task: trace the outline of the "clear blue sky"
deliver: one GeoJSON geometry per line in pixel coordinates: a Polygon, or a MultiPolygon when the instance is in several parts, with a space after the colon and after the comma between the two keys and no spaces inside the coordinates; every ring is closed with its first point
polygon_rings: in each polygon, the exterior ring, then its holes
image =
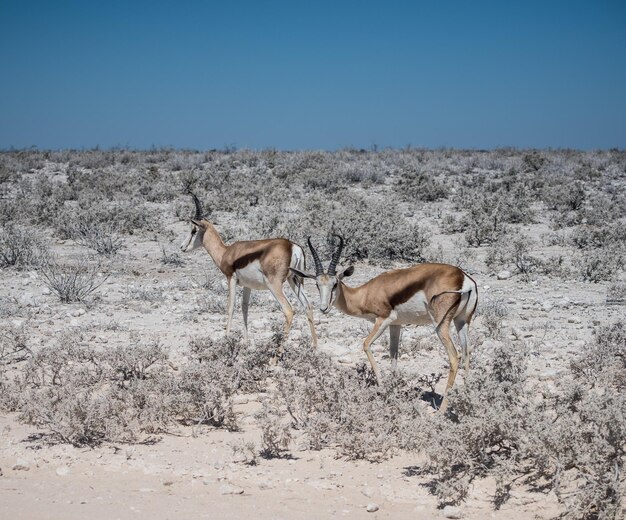
{"type": "Polygon", "coordinates": [[[140,148],[167,146],[204,149],[234,145],[239,148],[334,149],[345,147],[394,146],[494,148],[500,146],[533,147],[626,148],[626,0],[515,1],[443,0],[417,1],[197,1],[59,1],[0,0],[0,147],[79,148],[118,146],[140,148]]]}

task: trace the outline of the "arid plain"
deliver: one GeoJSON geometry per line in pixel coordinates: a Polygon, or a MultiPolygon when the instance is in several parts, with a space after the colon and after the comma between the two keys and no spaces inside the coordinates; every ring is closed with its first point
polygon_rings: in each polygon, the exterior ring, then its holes
{"type": "Polygon", "coordinates": [[[626,433],[626,329],[624,325],[626,242],[626,153],[618,151],[591,152],[514,150],[474,151],[404,149],[325,152],[127,150],[47,152],[2,152],[0,161],[0,516],[8,518],[237,518],[255,515],[261,518],[557,518],[619,518],[624,516],[624,440],[626,433]],[[430,326],[404,328],[397,373],[391,373],[386,334],[375,343],[372,351],[383,372],[383,385],[374,384],[362,346],[372,324],[337,312],[320,313],[314,281],[305,280],[305,291],[313,307],[319,347],[313,352],[306,316],[285,284],[296,314],[289,337],[282,337],[283,315],[270,293],[252,291],[249,345],[242,340],[241,293],[236,301],[233,337],[225,338],[227,281],[204,250],[181,253],[195,208],[187,189],[197,193],[225,242],[283,236],[303,245],[309,266],[313,265],[305,240],[310,234],[328,263],[333,231],[347,238],[340,266],[356,266],[346,285],[357,285],[386,270],[423,262],[442,262],[460,266],[478,283],[479,305],[469,333],[473,349],[470,374],[460,370],[447,413],[436,413],[448,370],[447,354],[430,326]],[[286,352],[276,365],[270,362],[280,342],[286,352]]]}

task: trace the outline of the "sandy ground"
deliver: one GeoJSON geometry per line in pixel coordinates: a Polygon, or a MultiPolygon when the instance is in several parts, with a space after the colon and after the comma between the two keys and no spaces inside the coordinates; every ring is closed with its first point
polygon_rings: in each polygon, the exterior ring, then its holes
{"type": "MultiPolygon", "coordinates": [[[[236,409],[241,415],[242,432],[233,433],[205,428],[184,428],[145,444],[109,444],[93,449],[48,444],[42,431],[19,424],[13,415],[0,416],[0,518],[46,519],[183,518],[261,518],[292,519],[341,517],[362,518],[426,519],[444,516],[426,485],[428,480],[413,473],[424,462],[415,454],[400,454],[388,461],[376,464],[340,459],[331,449],[319,452],[299,451],[295,442],[291,459],[261,460],[253,467],[238,461],[230,446],[240,439],[260,440],[253,416],[264,395],[244,396],[236,409]],[[367,504],[376,504],[378,511],[367,513],[367,504]]],[[[61,305],[50,295],[36,272],[0,271],[0,297],[15,298],[19,313],[3,320],[4,325],[26,326],[33,349],[68,328],[81,328],[95,346],[124,344],[133,333],[159,339],[175,356],[192,336],[202,333],[223,334],[226,315],[202,311],[202,282],[207,272],[220,275],[202,250],[184,256],[182,268],[161,264],[161,246],[175,252],[188,229],[184,223],[171,224],[173,240],[170,244],[127,237],[127,247],[114,259],[114,273],[97,292],[97,299],[90,304],[61,305]]],[[[530,283],[515,277],[500,281],[491,273],[475,271],[481,298],[502,298],[510,308],[503,335],[510,340],[531,343],[531,376],[550,384],[565,366],[563,361],[580,352],[597,325],[614,321],[623,314],[623,307],[605,306],[606,284],[565,283],[541,277],[530,283]]],[[[494,510],[490,498],[495,485],[487,480],[474,485],[471,498],[460,507],[462,518],[549,518],[561,511],[554,496],[543,496],[516,489],[502,510],[494,510]]],[[[321,349],[343,364],[365,361],[361,345],[370,323],[333,312],[326,317],[315,311],[321,349]]],[[[403,335],[400,365],[424,373],[448,371],[444,351],[429,328],[408,328],[403,335]]],[[[259,295],[251,309],[251,335],[258,340],[269,334],[270,323],[283,317],[267,293],[259,295]]],[[[382,270],[359,264],[348,284],[355,285],[382,270]]],[[[309,334],[305,316],[298,312],[289,341],[309,334]]],[[[386,339],[373,350],[383,370],[388,370],[386,339]]],[[[69,242],[56,242],[55,248],[65,256],[85,251],[69,242]]],[[[480,317],[473,324],[474,338],[485,337],[480,317]]],[[[493,349],[494,340],[486,339],[478,348],[493,349]]],[[[243,328],[239,309],[235,316],[236,329],[243,328]]],[[[310,283],[306,288],[312,302],[317,302],[310,283]]]]}

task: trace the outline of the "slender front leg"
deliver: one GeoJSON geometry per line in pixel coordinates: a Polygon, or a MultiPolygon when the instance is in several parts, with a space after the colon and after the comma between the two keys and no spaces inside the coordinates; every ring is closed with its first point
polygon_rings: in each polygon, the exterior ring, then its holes
{"type": "Polygon", "coordinates": [[[390,345],[389,350],[391,362],[392,371],[396,372],[397,368],[399,345],[401,334],[401,325],[389,325],[390,339],[390,345]]]}
{"type": "Polygon", "coordinates": [[[373,329],[367,337],[364,342],[363,348],[367,356],[376,377],[378,384],[381,384],[382,380],[381,375],[370,349],[371,344],[376,340],[397,317],[395,311],[392,311],[389,316],[385,318],[379,317],[375,321],[373,329]]]}
{"type": "Polygon", "coordinates": [[[226,335],[229,336],[231,328],[233,315],[234,311],[234,307],[236,292],[236,284],[237,282],[235,276],[231,276],[228,280],[228,301],[227,318],[226,335]]]}
{"type": "Polygon", "coordinates": [[[265,280],[267,286],[271,293],[279,304],[285,317],[284,337],[282,342],[280,343],[277,354],[272,360],[272,364],[275,364],[284,351],[284,344],[287,340],[293,319],[294,312],[290,304],[283,291],[282,286],[283,282],[279,280],[270,281],[266,276],[265,280]]]}
{"type": "Polygon", "coordinates": [[[288,278],[288,282],[292,290],[305,310],[310,329],[313,349],[317,347],[317,335],[314,323],[312,307],[307,298],[304,292],[301,279],[293,278],[288,278]]]}
{"type": "Polygon", "coordinates": [[[249,341],[248,328],[248,315],[249,301],[251,293],[251,289],[244,286],[242,296],[242,310],[244,326],[244,339],[247,343],[249,341]]]}

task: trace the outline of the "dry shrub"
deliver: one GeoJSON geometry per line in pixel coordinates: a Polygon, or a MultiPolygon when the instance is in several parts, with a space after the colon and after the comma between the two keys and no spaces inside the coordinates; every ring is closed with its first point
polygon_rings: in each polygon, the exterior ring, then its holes
{"type": "Polygon", "coordinates": [[[447,187],[440,181],[432,175],[429,175],[422,171],[419,171],[413,167],[402,173],[396,184],[396,188],[401,199],[414,204],[415,201],[432,202],[447,198],[449,193],[447,187]]]}
{"type": "Polygon", "coordinates": [[[590,386],[611,388],[621,392],[626,390],[626,326],[621,321],[609,326],[602,327],[597,330],[594,343],[586,349],[586,353],[572,363],[572,369],[574,373],[582,377],[590,386]]]}
{"type": "Polygon", "coordinates": [[[559,380],[555,390],[528,385],[526,376],[527,350],[516,344],[505,344],[496,349],[492,360],[482,360],[485,370],[471,372],[464,385],[455,387],[450,395],[450,409],[446,415],[435,417],[431,423],[425,448],[434,475],[433,488],[442,504],[459,502],[466,497],[474,480],[489,476],[495,479],[497,486],[494,502],[497,508],[508,499],[510,490],[515,483],[522,483],[537,491],[552,491],[565,506],[565,517],[580,520],[602,519],[613,520],[620,516],[626,481],[623,469],[626,455],[626,399],[623,392],[626,370],[623,359],[626,348],[626,333],[622,323],[600,329],[593,345],[575,362],[572,374],[559,380]]]}
{"type": "Polygon", "coordinates": [[[542,263],[540,259],[532,255],[531,251],[535,243],[531,238],[521,233],[512,233],[500,237],[488,248],[485,261],[488,267],[495,270],[507,267],[513,267],[517,273],[521,274],[526,278],[532,273],[541,267],[542,263]]]}
{"type": "Polygon", "coordinates": [[[47,256],[43,262],[40,271],[42,277],[44,282],[59,298],[61,302],[66,303],[77,302],[82,301],[99,287],[108,279],[109,275],[102,272],[102,266],[98,263],[93,263],[86,257],[80,257],[75,262],[65,264],[59,262],[54,256],[47,256]]]}
{"type": "Polygon", "coordinates": [[[450,411],[445,415],[438,415],[433,418],[425,445],[425,450],[431,462],[431,469],[436,475],[433,488],[441,504],[456,503],[466,498],[471,484],[475,479],[491,476],[497,481],[496,504],[502,501],[522,461],[520,451],[527,437],[524,425],[531,408],[529,397],[525,390],[527,353],[525,349],[506,344],[495,349],[492,361],[478,358],[476,365],[485,365],[481,370],[472,370],[463,385],[456,386],[450,393],[450,411]]]}
{"type": "Polygon", "coordinates": [[[626,304],[626,281],[620,281],[612,284],[607,288],[607,293],[606,300],[607,304],[626,304]]]}
{"type": "Polygon", "coordinates": [[[481,303],[478,309],[478,316],[482,316],[482,324],[487,330],[490,336],[494,338],[501,338],[502,336],[503,320],[508,316],[509,312],[506,304],[504,300],[500,298],[485,298],[481,303]]]}
{"type": "Polygon", "coordinates": [[[612,245],[598,249],[586,249],[580,252],[573,260],[574,267],[577,271],[579,278],[585,281],[594,282],[610,281],[615,279],[621,271],[623,271],[626,264],[626,255],[623,248],[618,245],[612,245]]]}
{"type": "Polygon", "coordinates": [[[69,224],[67,232],[69,236],[79,244],[94,250],[99,254],[104,255],[113,255],[119,251],[123,246],[123,240],[118,236],[115,226],[109,223],[104,223],[80,220],[69,224]]]}
{"type": "Polygon", "coordinates": [[[106,350],[95,350],[87,345],[80,331],[60,335],[56,342],[33,353],[27,350],[27,360],[10,364],[0,362],[0,404],[3,409],[19,412],[21,420],[49,430],[57,440],[75,445],[95,445],[105,441],[137,441],[147,434],[165,432],[178,424],[205,424],[233,429],[237,427],[232,400],[236,392],[263,389],[271,350],[269,346],[253,349],[243,344],[240,338],[226,338],[222,340],[196,339],[184,354],[187,363],[176,371],[162,346],[157,342],[142,343],[134,336],[128,345],[106,350]]]}
{"type": "Polygon", "coordinates": [[[555,493],[566,508],[565,518],[588,520],[595,519],[612,520],[623,517],[623,500],[625,492],[624,458],[626,454],[624,443],[626,436],[626,399],[622,394],[611,391],[590,391],[588,387],[572,380],[560,386],[560,393],[547,401],[533,428],[532,443],[527,449],[532,468],[555,493]]]}
{"type": "Polygon", "coordinates": [[[261,411],[255,414],[261,428],[262,436],[262,444],[261,455],[265,458],[276,458],[285,457],[292,439],[291,428],[289,421],[285,421],[285,414],[276,404],[265,402],[261,411]]]}
{"type": "Polygon", "coordinates": [[[8,224],[0,229],[0,267],[5,267],[14,266],[20,268],[25,268],[39,264],[45,255],[47,250],[44,244],[37,236],[36,231],[27,231],[25,228],[16,226],[12,224],[8,224]]]}
{"type": "Polygon", "coordinates": [[[287,350],[283,360],[283,370],[278,377],[278,394],[292,420],[294,427],[306,432],[309,449],[335,447],[340,453],[350,459],[383,460],[391,456],[397,449],[416,445],[419,441],[420,410],[413,403],[421,393],[399,375],[393,377],[380,387],[375,384],[370,372],[361,367],[358,371],[339,367],[326,355],[312,351],[307,345],[287,350]]]}

